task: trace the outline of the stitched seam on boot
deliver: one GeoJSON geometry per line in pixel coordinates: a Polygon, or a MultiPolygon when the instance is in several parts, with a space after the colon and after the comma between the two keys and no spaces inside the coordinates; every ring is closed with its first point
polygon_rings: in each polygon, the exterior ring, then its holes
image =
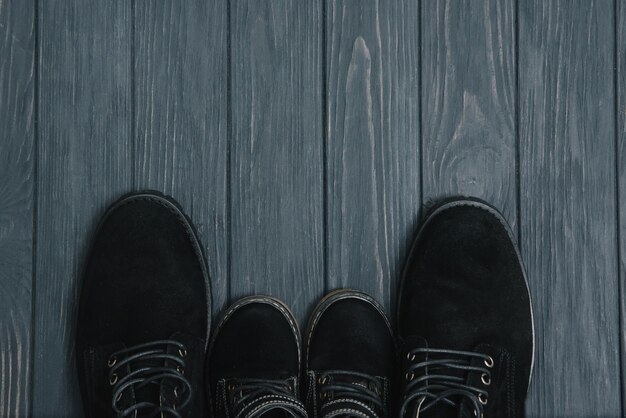
{"type": "Polygon", "coordinates": [[[368,418],[367,415],[360,411],[353,409],[346,408],[344,409],[339,409],[326,416],[330,418],[339,415],[344,415],[342,414],[358,416],[365,418],[368,418]]]}
{"type": "Polygon", "coordinates": [[[370,407],[366,404],[360,401],[354,399],[344,398],[340,398],[327,403],[323,406],[326,408],[336,404],[347,403],[353,403],[358,405],[362,407],[370,412],[374,415],[376,415],[375,411],[370,407]]]}
{"type": "Polygon", "coordinates": [[[228,406],[226,391],[226,387],[225,380],[223,379],[218,383],[218,387],[222,395],[223,408],[226,416],[227,418],[230,417],[230,412],[228,406]]]}
{"type": "MultiPolygon", "coordinates": [[[[270,400],[271,401],[264,402],[257,406],[253,409],[244,415],[242,416],[246,417],[255,416],[256,412],[262,409],[267,406],[272,405],[282,405],[287,403],[301,411],[306,415],[306,412],[300,405],[289,398],[281,399],[287,402],[281,402],[281,400],[270,400]]],[[[237,414],[237,418],[241,416],[244,410],[243,410],[237,414]]],[[[258,399],[268,398],[272,396],[265,396],[258,399]]],[[[277,398],[282,398],[281,396],[277,398]]]]}
{"type": "Polygon", "coordinates": [[[511,376],[511,381],[512,383],[509,388],[510,392],[509,397],[511,401],[511,416],[515,418],[516,412],[516,407],[515,390],[514,392],[515,384],[515,374],[516,363],[514,358],[512,358],[510,364],[511,376]]]}
{"type": "Polygon", "coordinates": [[[313,414],[314,418],[317,418],[317,408],[316,389],[315,385],[316,381],[316,376],[315,372],[308,372],[309,377],[308,398],[308,405],[313,405],[309,407],[313,410],[313,414]]]}
{"type": "Polygon", "coordinates": [[[389,381],[387,378],[383,378],[383,391],[384,395],[383,402],[385,409],[385,411],[387,411],[389,407],[388,403],[389,393],[389,381]]]}

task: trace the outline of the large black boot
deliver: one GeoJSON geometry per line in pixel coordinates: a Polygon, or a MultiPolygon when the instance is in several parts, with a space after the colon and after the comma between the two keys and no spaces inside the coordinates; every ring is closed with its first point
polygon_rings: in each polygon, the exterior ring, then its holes
{"type": "Polygon", "coordinates": [[[158,416],[168,417],[199,417],[206,413],[203,388],[204,362],[210,324],[210,302],[209,279],[200,244],[193,227],[175,201],[155,192],[142,192],[123,197],[108,209],[98,227],[87,264],[79,306],[77,333],[77,364],[85,413],[88,418],[158,416]]]}
{"type": "Polygon", "coordinates": [[[445,203],[434,209],[424,222],[411,252],[399,294],[398,327],[402,363],[400,377],[402,387],[401,417],[522,417],[533,361],[533,325],[530,298],[522,262],[513,237],[502,215],[484,202],[466,199],[445,203]]]}

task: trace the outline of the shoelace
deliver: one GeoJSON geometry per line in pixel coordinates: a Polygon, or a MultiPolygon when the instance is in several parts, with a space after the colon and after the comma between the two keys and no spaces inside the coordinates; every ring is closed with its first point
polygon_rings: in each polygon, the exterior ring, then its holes
{"type": "Polygon", "coordinates": [[[379,418],[385,415],[385,407],[379,382],[375,377],[362,373],[347,371],[325,371],[318,380],[320,396],[322,403],[322,416],[326,418],[331,418],[338,415],[345,416],[356,416],[360,418],[379,418]],[[352,404],[354,408],[351,407],[345,408],[352,404]]]}
{"type": "Polygon", "coordinates": [[[304,404],[295,397],[293,393],[293,388],[289,382],[284,380],[273,380],[249,378],[239,378],[228,383],[227,387],[232,405],[232,416],[236,418],[252,418],[257,417],[270,410],[275,409],[281,409],[285,411],[294,418],[307,418],[307,413],[304,404]]]}
{"type": "Polygon", "coordinates": [[[144,410],[149,410],[152,415],[167,413],[176,418],[182,417],[179,411],[187,405],[191,397],[191,385],[189,381],[183,374],[185,363],[184,359],[187,354],[184,344],[171,340],[161,340],[138,345],[115,352],[110,356],[108,364],[109,368],[109,382],[112,387],[112,406],[118,417],[128,417],[144,410]],[[177,398],[181,397],[179,404],[174,407],[161,405],[153,400],[136,400],[134,404],[125,409],[120,409],[120,403],[126,392],[132,391],[136,393],[149,385],[159,386],[164,379],[170,379],[175,382],[174,393],[177,398]],[[178,355],[168,354],[167,349],[173,345],[177,350],[178,355]],[[170,366],[165,366],[165,361],[169,362],[170,366]],[[131,371],[126,373],[127,369],[131,371]]]}
{"type": "Polygon", "coordinates": [[[410,405],[417,400],[418,404],[415,409],[423,413],[441,401],[453,407],[459,408],[463,399],[467,399],[471,403],[475,416],[482,417],[484,407],[487,403],[487,390],[466,384],[466,375],[473,372],[480,373],[482,383],[487,387],[491,382],[491,369],[494,365],[493,359],[489,355],[473,352],[425,348],[411,350],[407,353],[408,367],[405,375],[406,383],[403,400],[400,411],[400,417],[404,417],[410,405]],[[482,360],[482,366],[471,366],[471,360],[476,358],[482,360]],[[426,359],[419,362],[415,360],[420,357],[426,359]],[[437,358],[428,359],[433,356],[437,358]]]}

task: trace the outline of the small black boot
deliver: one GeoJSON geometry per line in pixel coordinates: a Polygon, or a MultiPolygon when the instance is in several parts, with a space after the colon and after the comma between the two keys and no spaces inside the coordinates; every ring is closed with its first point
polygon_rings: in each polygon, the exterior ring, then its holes
{"type": "Polygon", "coordinates": [[[400,377],[403,387],[399,418],[420,417],[522,417],[533,361],[534,339],[531,303],[523,266],[511,232],[501,214],[483,202],[466,199],[445,203],[434,209],[424,222],[411,252],[399,294],[398,315],[398,333],[402,363],[400,377]]]}
{"type": "Polygon", "coordinates": [[[372,297],[359,292],[348,290],[338,290],[324,297],[312,313],[306,336],[306,370],[307,390],[306,401],[310,416],[319,417],[352,416],[366,418],[381,418],[390,416],[391,383],[395,367],[395,347],[393,335],[388,321],[381,306],[372,297]]]}
{"type": "Polygon", "coordinates": [[[98,227],[87,264],[79,305],[76,346],[79,379],[86,418],[162,416],[166,417],[199,417],[205,413],[203,388],[204,362],[210,324],[210,306],[209,277],[199,241],[190,222],[172,199],[155,192],[142,192],[123,197],[108,209],[98,227]]]}
{"type": "Polygon", "coordinates": [[[299,330],[296,322],[289,310],[281,301],[265,296],[254,296],[241,299],[228,309],[217,327],[212,340],[207,362],[208,370],[209,396],[211,400],[213,418],[254,418],[262,415],[266,418],[306,418],[307,414],[304,405],[298,399],[300,387],[301,347],[299,330]]]}

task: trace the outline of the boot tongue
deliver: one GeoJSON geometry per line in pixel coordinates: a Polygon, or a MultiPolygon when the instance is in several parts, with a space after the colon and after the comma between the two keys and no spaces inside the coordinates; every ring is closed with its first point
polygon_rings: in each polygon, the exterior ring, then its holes
{"type": "MultiPolygon", "coordinates": [[[[403,418],[413,418],[418,416],[421,418],[457,418],[453,408],[441,402],[433,406],[426,411],[422,411],[423,407],[428,403],[428,399],[418,399],[412,400],[411,404],[403,418]]],[[[399,344],[403,356],[401,360],[404,366],[405,373],[408,369],[408,365],[423,362],[431,358],[428,354],[416,354],[414,359],[411,362],[406,356],[413,350],[430,348],[427,340],[417,335],[410,335],[401,340],[399,344]]],[[[423,367],[415,371],[415,378],[422,377],[428,370],[423,367]]],[[[406,379],[404,383],[409,383],[406,379]]]]}
{"type": "MultiPolygon", "coordinates": [[[[422,404],[417,398],[409,410],[410,415],[402,418],[413,418],[417,416],[419,411],[419,418],[468,418],[473,416],[465,414],[466,408],[450,405],[443,400],[432,406],[425,411],[422,409],[430,402],[427,398],[422,404]]],[[[423,377],[425,373],[457,377],[464,380],[463,382],[467,381],[468,373],[465,371],[453,368],[437,368],[433,371],[431,366],[430,368],[421,368],[415,371],[415,379],[423,377]]],[[[428,341],[420,336],[413,335],[405,338],[400,344],[403,349],[405,357],[410,350],[431,348],[436,349],[442,347],[429,347],[428,341]]],[[[452,360],[459,359],[464,361],[468,360],[462,356],[457,356],[450,354],[442,354],[431,353],[427,354],[416,354],[415,358],[411,363],[419,363],[430,360],[452,360]]],[[[464,403],[462,399],[457,399],[452,398],[452,401],[464,403]]],[[[408,359],[403,357],[402,361],[408,366],[408,359]]]]}
{"type": "MultiPolygon", "coordinates": [[[[160,406],[160,398],[161,388],[160,381],[156,381],[148,384],[142,387],[134,387],[134,393],[136,402],[149,402],[160,406]]],[[[156,368],[164,367],[164,360],[138,360],[132,364],[130,370],[132,371],[147,367],[156,368]]]]}
{"type": "MultiPolygon", "coordinates": [[[[129,359],[120,373],[119,379],[129,379],[136,382],[122,391],[122,398],[136,405],[146,403],[153,405],[156,409],[160,406],[170,406],[175,402],[174,387],[177,381],[176,379],[178,375],[182,376],[180,365],[175,358],[187,356],[186,350],[181,356],[181,337],[178,333],[166,340],[162,340],[126,348],[125,356],[118,360],[129,359]],[[162,397],[164,391],[168,395],[162,397]]],[[[139,417],[143,413],[151,413],[145,408],[139,411],[139,417]]]]}
{"type": "MultiPolygon", "coordinates": [[[[338,388],[337,391],[333,391],[333,397],[331,401],[322,405],[321,411],[323,416],[333,417],[347,415],[340,411],[354,411],[359,413],[359,416],[370,417],[383,417],[384,413],[377,404],[375,400],[370,399],[366,396],[362,397],[356,397],[350,392],[347,393],[338,388]]],[[[340,385],[358,390],[363,389],[365,393],[378,390],[382,393],[384,383],[376,377],[372,376],[370,380],[350,374],[338,372],[329,374],[330,384],[335,386],[340,385]]],[[[382,401],[382,397],[378,400],[382,401]]]]}
{"type": "MultiPolygon", "coordinates": [[[[459,411],[458,418],[476,418],[476,414],[474,410],[474,407],[470,400],[466,398],[462,403],[459,411]]],[[[473,352],[488,355],[495,359],[497,358],[497,353],[498,353],[494,347],[486,344],[479,344],[474,347],[473,352]]],[[[468,386],[475,387],[483,386],[484,389],[489,389],[481,384],[481,372],[476,372],[472,373],[468,373],[465,382],[468,386]]],[[[479,358],[473,358],[470,363],[471,366],[476,367],[480,367],[484,366],[484,360],[479,358]]],[[[493,374],[494,370],[492,369],[491,381],[495,382],[496,378],[493,374]]],[[[484,414],[484,409],[483,410],[483,416],[484,414]]]]}

